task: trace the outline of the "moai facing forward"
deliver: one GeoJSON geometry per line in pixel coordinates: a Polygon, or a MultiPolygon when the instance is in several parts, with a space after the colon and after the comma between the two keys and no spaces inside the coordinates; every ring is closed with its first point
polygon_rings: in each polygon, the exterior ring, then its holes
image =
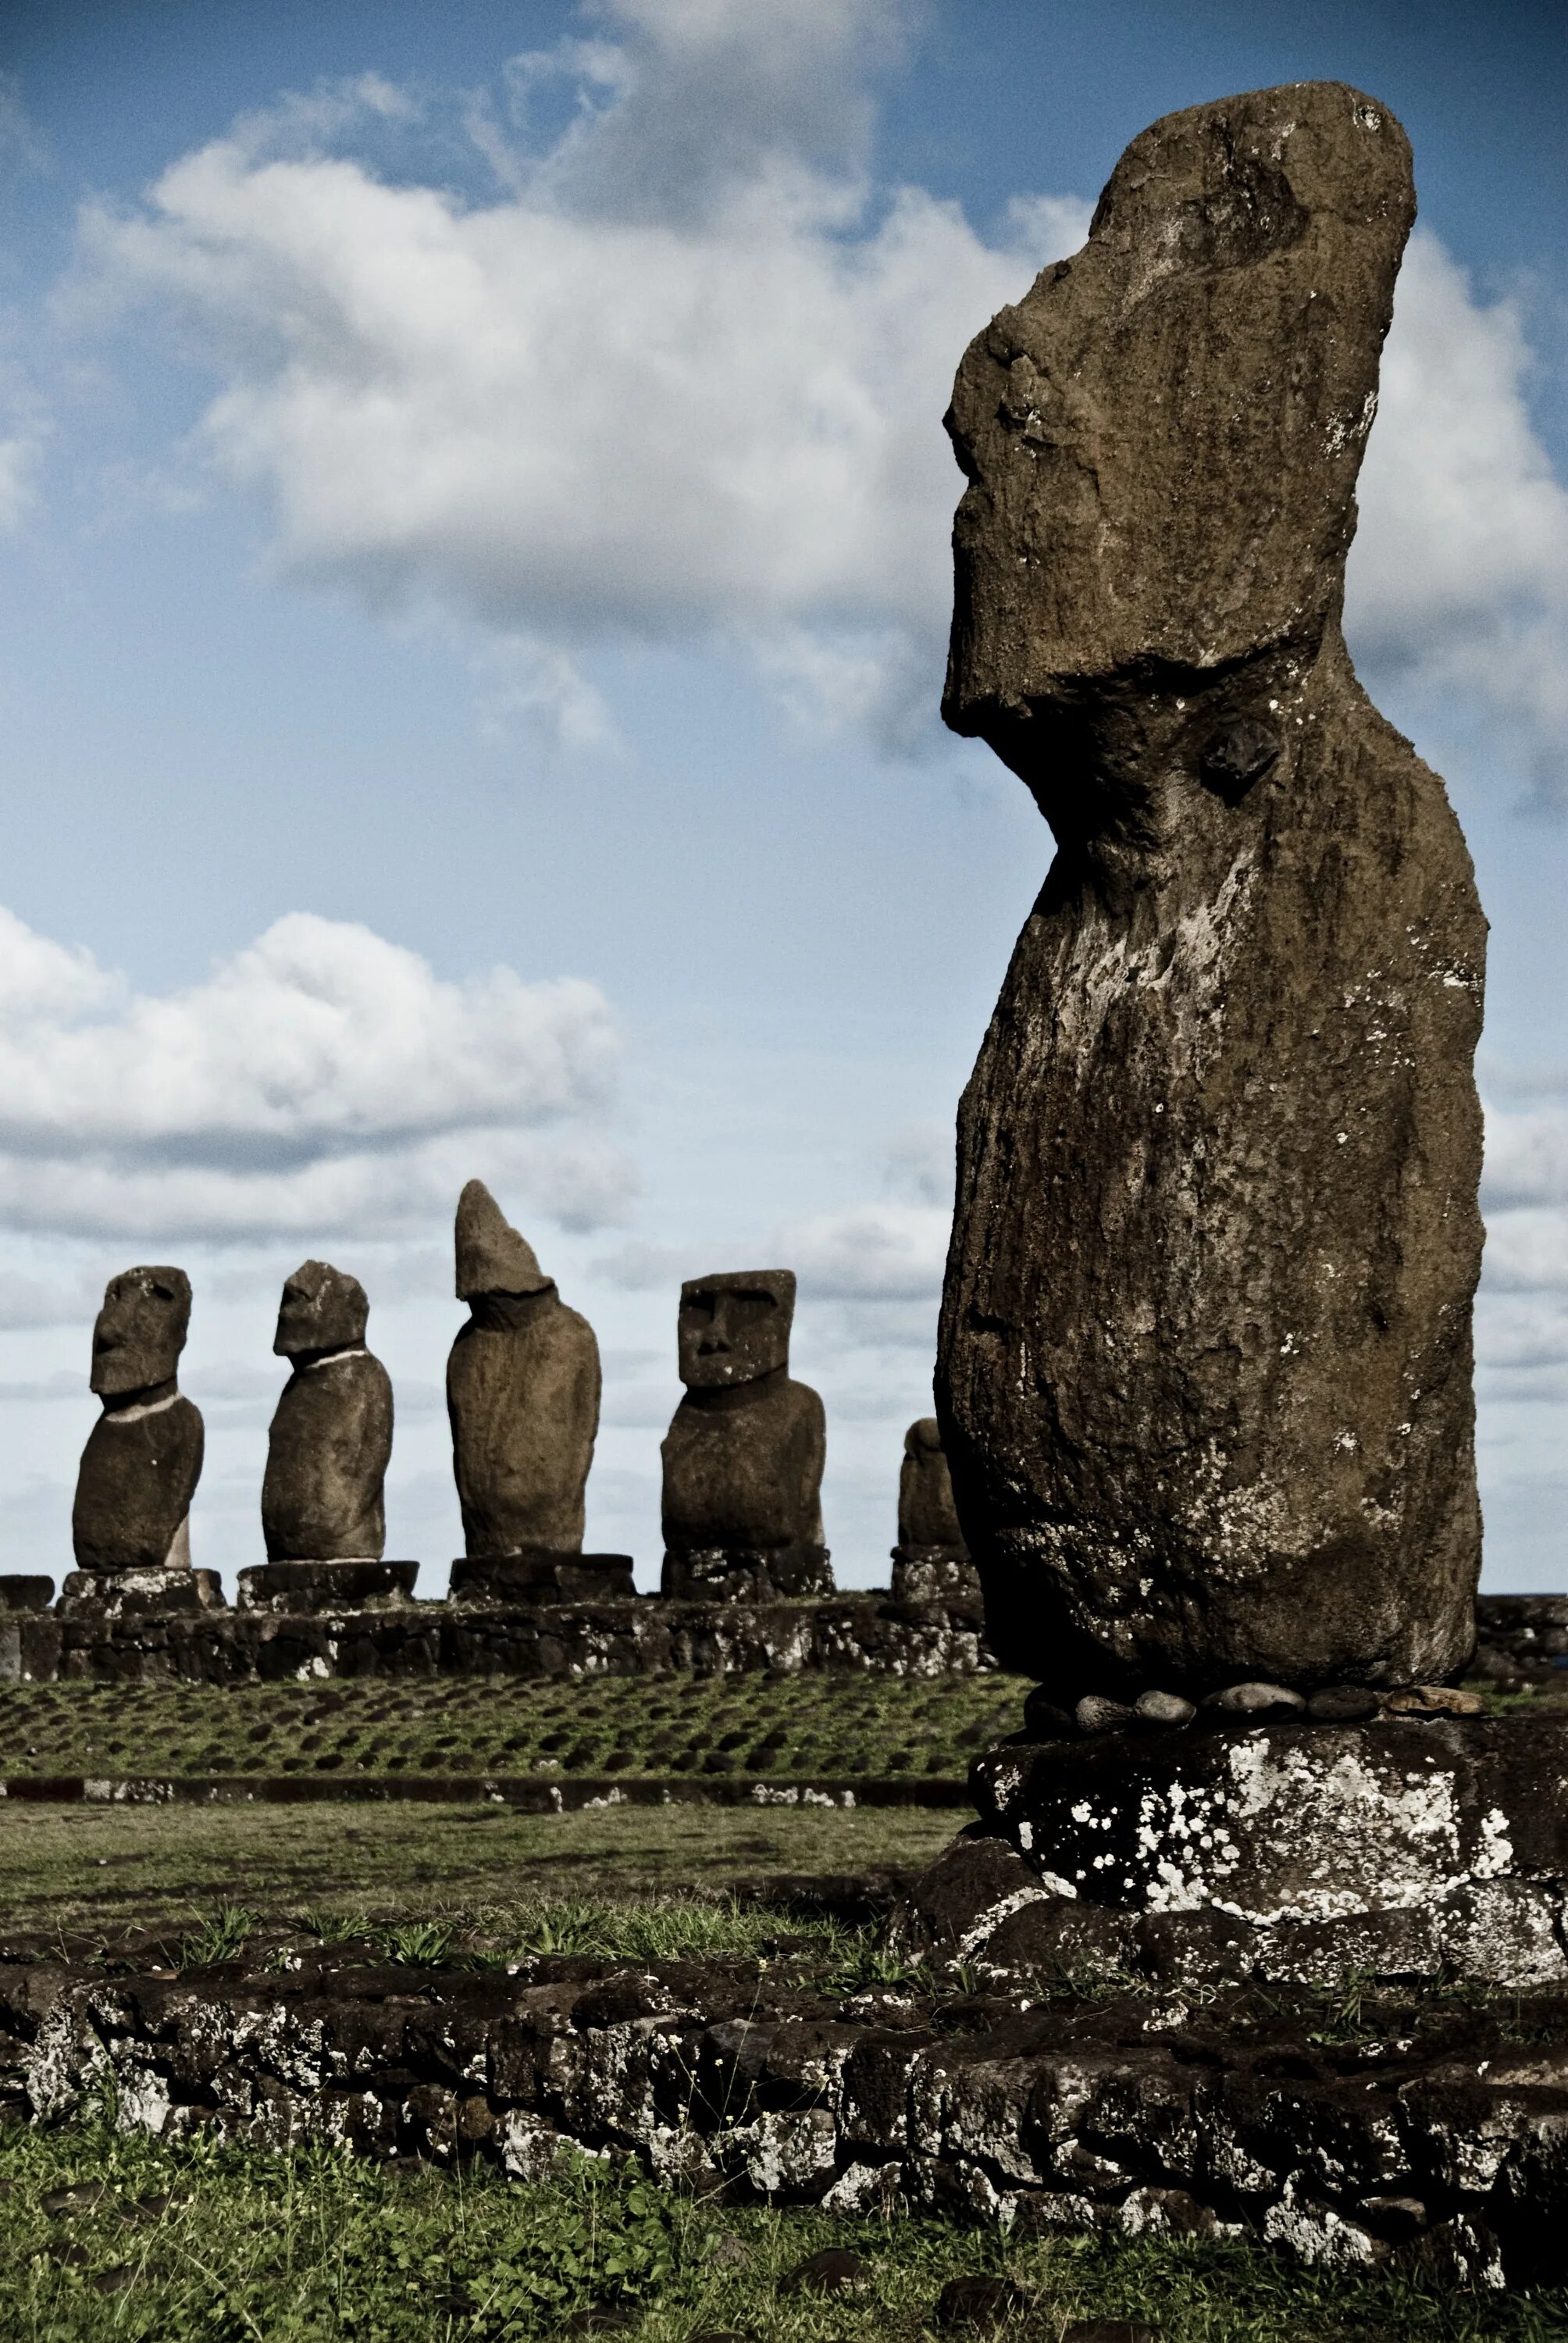
{"type": "Polygon", "coordinates": [[[393,1437],[393,1396],[387,1371],[366,1348],[368,1303],[359,1281],[324,1262],[304,1262],[284,1286],[273,1351],[290,1361],[293,1369],[272,1421],[262,1501],[263,1533],[269,1563],[380,1562],[385,1545],[384,1483],[393,1437]]]}
{"type": "Polygon", "coordinates": [[[663,1443],[663,1592],[669,1596],[819,1596],[834,1591],[829,1556],[823,1542],[819,1495],[825,1456],[825,1416],[819,1394],[789,1377],[788,1358],[796,1287],[793,1272],[773,1270],[718,1274],[689,1281],[682,1286],[678,1324],[678,1365],[686,1392],[663,1443]]]}
{"type": "Polygon", "coordinates": [[[471,1313],[454,1342],[447,1366],[447,1400],[467,1557],[453,1568],[452,1594],[467,1601],[630,1596],[631,1562],[625,1556],[582,1555],[586,1485],[597,1436],[602,1382],[597,1340],[588,1321],[561,1301],[556,1282],[544,1273],[531,1247],[506,1220],[484,1182],[472,1179],[462,1191],[456,1217],[456,1289],[471,1313]]]}
{"type": "Polygon", "coordinates": [[[199,1411],[177,1391],[177,1364],[188,1331],[192,1288],[184,1271],[167,1266],[140,1266],[112,1278],[94,1329],[91,1388],[103,1403],[82,1456],[73,1511],[73,1544],[79,1572],[110,1574],[190,1570],[189,1511],[204,1457],[204,1425],[199,1411]]]}
{"type": "Polygon", "coordinates": [[[913,1423],[906,1433],[899,1490],[898,1543],[893,1551],[892,1594],[897,1601],[933,1601],[957,1596],[978,1600],[980,1586],[958,1520],[950,1477],[938,1421],[930,1416],[913,1423]]]}

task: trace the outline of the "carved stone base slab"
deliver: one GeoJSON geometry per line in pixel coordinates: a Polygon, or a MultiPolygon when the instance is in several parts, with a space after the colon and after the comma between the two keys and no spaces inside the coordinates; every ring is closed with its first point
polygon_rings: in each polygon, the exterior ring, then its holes
{"type": "Polygon", "coordinates": [[[588,1554],[529,1548],[508,1555],[464,1556],[452,1563],[449,1598],[456,1604],[536,1608],[562,1604],[631,1601],[636,1597],[632,1556],[614,1554],[588,1554]]]}
{"type": "Polygon", "coordinates": [[[54,1597],[55,1581],[50,1576],[38,1574],[0,1574],[0,1616],[41,1613],[47,1610],[54,1597]]]}
{"type": "Polygon", "coordinates": [[[1062,1959],[1073,1944],[1091,1964],[1166,1960],[1175,1972],[1298,1978],[1365,1966],[1381,1974],[1431,1974],[1442,1967],[1502,1982],[1539,1982],[1568,1976],[1568,1713],[1467,1718],[1387,1716],[1355,1725],[1272,1723],[1087,1740],[1010,1743],[980,1759],[970,1775],[987,1854],[955,1854],[913,1926],[1003,1968],[1062,1959]]]}
{"type": "Polygon", "coordinates": [[[955,1599],[981,1601],[982,1593],[979,1573],[967,1550],[961,1547],[938,1546],[900,1546],[892,1548],[891,1594],[894,1601],[946,1601],[955,1599]]]}
{"type": "Polygon", "coordinates": [[[242,1570],[238,1574],[237,1605],[240,1609],[309,1614],[382,1608],[411,1600],[419,1565],[410,1561],[349,1560],[317,1562],[298,1561],[271,1563],[242,1570]]]}
{"type": "Polygon", "coordinates": [[[113,1572],[72,1571],[64,1581],[58,1608],[63,1617],[87,1616],[106,1624],[144,1616],[226,1609],[218,1573],[205,1569],[176,1568],[113,1572]]]}
{"type": "Polygon", "coordinates": [[[835,1589],[829,1549],[812,1544],[768,1549],[724,1548],[665,1551],[660,1593],[674,1599],[750,1602],[775,1599],[816,1600],[833,1595],[835,1589]]]}

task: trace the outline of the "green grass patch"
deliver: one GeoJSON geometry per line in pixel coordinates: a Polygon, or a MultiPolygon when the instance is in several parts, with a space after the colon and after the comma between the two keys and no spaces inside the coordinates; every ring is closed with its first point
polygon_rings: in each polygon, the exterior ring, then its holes
{"type": "Polygon", "coordinates": [[[112,1938],[129,1929],[166,1929],[175,1942],[218,1922],[226,1906],[358,1936],[369,1925],[452,1921],[479,1926],[495,1910],[689,1896],[695,1882],[715,1899],[734,1885],[777,1874],[837,1874],[930,1862],[964,1818],[950,1809],[621,1807],[538,1816],[491,1805],[130,1806],[0,1804],[0,1929],[11,1934],[56,1929],[112,1938]]]}
{"type": "Polygon", "coordinates": [[[808,2212],[740,2211],[655,2189],[631,2167],[568,2157],[545,2182],[510,2185],[488,2173],[386,2168],[326,2148],[283,2153],[159,2142],[98,2121],[61,2133],[10,2131],[0,2141],[6,2246],[0,2257],[0,2333],[39,2343],[517,2343],[595,2331],[590,2316],[622,2313],[632,2343],[683,2343],[723,2332],[769,2343],[919,2343],[942,2286],[956,2275],[1003,2273],[1026,2292],[1030,2310],[1007,2334],[1052,2343],[1072,2319],[1117,2318],[1147,2320],[1168,2343],[1545,2343],[1568,2334],[1568,2295],[1463,2295],[1384,2275],[1368,2278],[1304,2272],[1251,2248],[1061,2237],[1024,2239],[907,2215],[850,2221],[808,2212]],[[847,2246],[869,2265],[863,2292],[819,2299],[779,2292],[780,2282],[801,2259],[829,2245],[847,2246]]]}
{"type": "Polygon", "coordinates": [[[962,1776],[975,1753],[1020,1726],[1024,1683],[998,1674],[910,1678],[881,1674],[821,1673],[530,1680],[511,1678],[384,1679],[256,1685],[18,1684],[0,1689],[0,1776],[226,1776],[255,1774],[658,1776],[689,1772],[848,1779],[905,1773],[962,1776]]]}

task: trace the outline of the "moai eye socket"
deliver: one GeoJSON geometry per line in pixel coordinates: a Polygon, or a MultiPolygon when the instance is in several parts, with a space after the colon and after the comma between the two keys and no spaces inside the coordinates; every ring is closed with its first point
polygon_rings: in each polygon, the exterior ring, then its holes
{"type": "Polygon", "coordinates": [[[1205,783],[1230,804],[1238,804],[1252,786],[1277,760],[1283,744],[1274,729],[1257,719],[1243,719],[1219,730],[1204,747],[1199,765],[1205,783]]]}

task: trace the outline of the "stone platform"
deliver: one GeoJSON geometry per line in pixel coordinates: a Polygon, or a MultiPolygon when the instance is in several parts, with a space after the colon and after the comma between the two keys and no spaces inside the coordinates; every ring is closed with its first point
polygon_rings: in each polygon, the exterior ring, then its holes
{"type": "Polygon", "coordinates": [[[1207,1723],[1185,1731],[1008,1744],[976,1761],[970,1785],[981,1818],[973,1835],[922,1882],[904,1928],[920,1948],[1025,1975],[1075,1960],[1202,1978],[1459,1975],[1518,1986],[1568,1980],[1568,1714],[1550,1709],[1486,1717],[1385,1715],[1362,1725],[1207,1723]]]}
{"type": "Polygon", "coordinates": [[[64,1604],[53,1611],[19,1614],[0,1620],[0,1683],[69,1680],[228,1683],[364,1677],[638,1675],[763,1671],[848,1670],[924,1676],[990,1668],[979,1607],[959,1604],[898,1604],[874,1591],[819,1603],[677,1602],[656,1596],[578,1603],[388,1602],[366,1609],[189,1607],[184,1610],[64,1604]]]}

